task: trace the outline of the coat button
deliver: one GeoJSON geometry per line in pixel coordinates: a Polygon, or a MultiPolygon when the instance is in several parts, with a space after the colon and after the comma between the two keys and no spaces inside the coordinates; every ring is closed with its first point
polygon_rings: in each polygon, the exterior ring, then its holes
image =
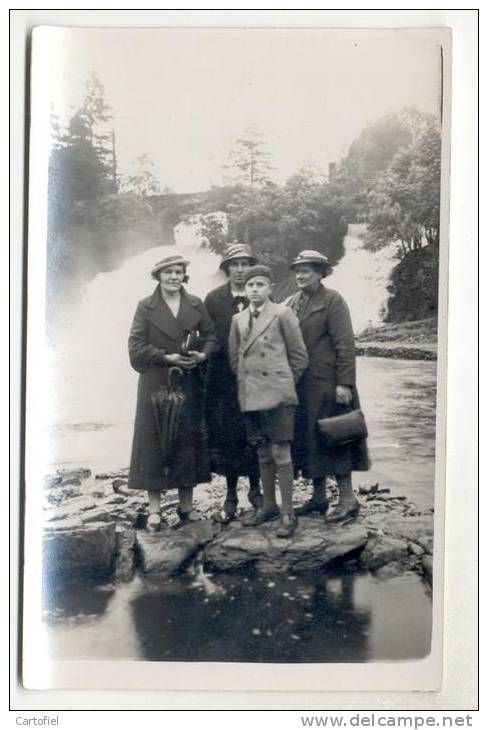
{"type": "Polygon", "coordinates": [[[265,353],[261,353],[261,357],[264,358],[265,357],[265,353]]]}
{"type": "Polygon", "coordinates": [[[267,376],[269,374],[266,372],[262,372],[262,373],[263,376],[267,376]]]}

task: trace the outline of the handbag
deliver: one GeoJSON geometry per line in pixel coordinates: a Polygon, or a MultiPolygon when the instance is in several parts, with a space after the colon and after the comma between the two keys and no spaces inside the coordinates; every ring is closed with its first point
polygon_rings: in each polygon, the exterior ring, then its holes
{"type": "Polygon", "coordinates": [[[318,424],[319,431],[326,445],[329,447],[341,446],[347,444],[366,438],[368,434],[365,418],[361,409],[356,409],[344,414],[332,417],[319,419],[318,424]]]}

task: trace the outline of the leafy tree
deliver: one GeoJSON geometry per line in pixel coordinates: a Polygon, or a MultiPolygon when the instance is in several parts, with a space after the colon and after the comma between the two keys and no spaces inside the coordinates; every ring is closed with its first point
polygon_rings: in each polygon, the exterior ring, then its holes
{"type": "Polygon", "coordinates": [[[379,176],[368,197],[369,213],[369,223],[364,246],[370,250],[378,250],[394,241],[398,241],[400,245],[400,255],[404,256],[410,251],[417,250],[425,245],[437,245],[439,240],[441,140],[439,129],[435,123],[430,123],[409,145],[394,156],[387,170],[379,176]]]}
{"type": "Polygon", "coordinates": [[[236,140],[235,146],[228,152],[229,163],[223,167],[227,172],[228,183],[246,186],[252,188],[259,187],[269,182],[272,167],[269,163],[269,154],[267,150],[263,135],[255,129],[247,128],[243,137],[236,140]]]}

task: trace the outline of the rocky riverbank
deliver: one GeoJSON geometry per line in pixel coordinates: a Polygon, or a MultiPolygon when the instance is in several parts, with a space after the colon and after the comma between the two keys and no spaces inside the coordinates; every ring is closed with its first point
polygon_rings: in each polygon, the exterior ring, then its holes
{"type": "MultiPolygon", "coordinates": [[[[213,572],[255,570],[264,573],[288,572],[295,573],[328,568],[371,572],[385,578],[413,571],[432,583],[433,512],[420,510],[402,495],[393,495],[387,487],[369,484],[361,485],[357,493],[362,507],[359,518],[350,524],[325,526],[320,516],[301,518],[293,539],[283,540],[274,537],[275,523],[253,528],[243,528],[238,520],[223,528],[210,519],[212,513],[219,507],[224,490],[223,478],[215,477],[212,483],[199,486],[195,491],[195,505],[206,521],[177,528],[174,493],[169,492],[163,500],[162,510],[165,522],[160,533],[150,534],[145,529],[147,514],[146,493],[127,489],[127,470],[93,476],[87,468],[55,473],[46,478],[44,490],[44,570],[46,579],[74,581],[111,578],[116,581],[129,581],[136,571],[161,577],[180,572],[197,563],[213,572]]],[[[302,480],[297,480],[294,499],[298,505],[309,496],[309,486],[302,480]]],[[[242,509],[246,512],[250,507],[242,489],[242,509]]],[[[332,495],[336,488],[331,484],[332,495]]]]}
{"type": "Polygon", "coordinates": [[[427,319],[408,322],[385,324],[378,327],[369,327],[356,337],[356,354],[361,355],[413,360],[437,360],[437,321],[435,317],[427,319]]]}

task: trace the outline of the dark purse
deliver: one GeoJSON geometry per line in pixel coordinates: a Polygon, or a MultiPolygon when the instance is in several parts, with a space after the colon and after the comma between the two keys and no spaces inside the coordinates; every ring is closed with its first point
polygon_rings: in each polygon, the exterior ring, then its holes
{"type": "Polygon", "coordinates": [[[320,434],[326,446],[331,447],[340,446],[352,443],[367,437],[368,433],[364,415],[361,409],[356,409],[344,414],[332,417],[320,419],[317,422],[320,434]]]}

